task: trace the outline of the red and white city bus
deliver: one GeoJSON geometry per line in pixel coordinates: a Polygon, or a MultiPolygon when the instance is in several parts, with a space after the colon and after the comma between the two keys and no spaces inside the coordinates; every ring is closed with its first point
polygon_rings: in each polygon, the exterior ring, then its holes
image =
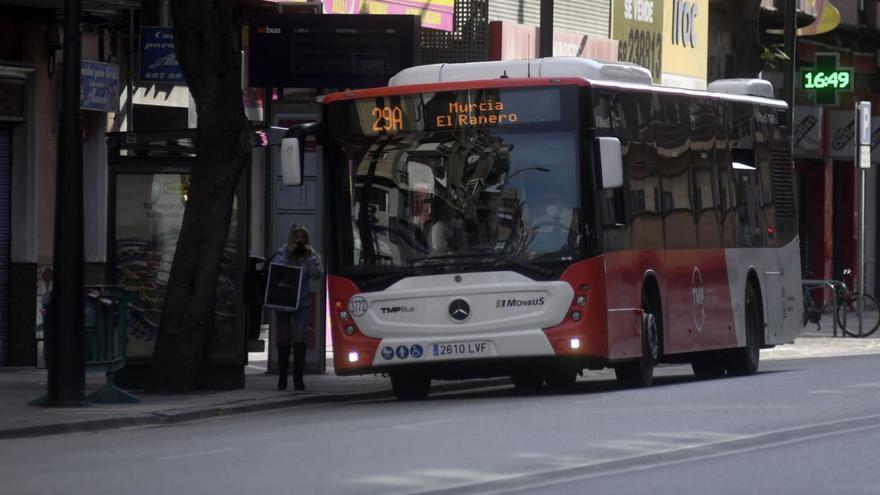
{"type": "Polygon", "coordinates": [[[340,375],[387,373],[398,399],[426,398],[432,379],[509,376],[518,389],[569,388],[584,369],[614,368],[618,380],[628,386],[650,386],[656,363],[690,363],[697,377],[752,374],[758,370],[760,348],[791,342],[801,326],[800,256],[786,103],[773,99],[771,85],[762,80],[722,80],[702,92],[654,86],[646,68],[577,58],[428,65],[406,69],[392,78],[388,87],[334,93],[323,98],[322,122],[291,129],[281,144],[286,183],[300,184],[302,139],[312,133],[322,143],[328,279],[335,372],[340,375]]]}

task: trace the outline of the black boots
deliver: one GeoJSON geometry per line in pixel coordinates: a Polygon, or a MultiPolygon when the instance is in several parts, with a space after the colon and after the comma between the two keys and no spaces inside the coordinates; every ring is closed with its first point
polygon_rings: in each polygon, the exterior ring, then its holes
{"type": "Polygon", "coordinates": [[[277,346],[278,354],[278,381],[277,386],[278,390],[287,390],[287,381],[289,365],[289,360],[291,348],[289,345],[285,346],[280,345],[277,346]]]}
{"type": "Polygon", "coordinates": [[[294,343],[293,348],[293,370],[294,390],[299,391],[305,391],[305,386],[303,380],[303,373],[305,365],[306,343],[294,343]]]}
{"type": "MultiPolygon", "coordinates": [[[[305,365],[306,343],[293,343],[293,370],[294,390],[301,391],[305,390],[303,379],[303,374],[305,365]]],[[[289,360],[291,352],[291,346],[281,346],[277,346],[278,352],[278,382],[277,386],[278,390],[287,390],[287,384],[289,365],[289,360]]]]}

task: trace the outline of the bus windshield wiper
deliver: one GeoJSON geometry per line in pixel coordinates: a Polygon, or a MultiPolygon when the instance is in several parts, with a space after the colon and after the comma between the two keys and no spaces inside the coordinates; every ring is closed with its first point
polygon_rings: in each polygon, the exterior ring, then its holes
{"type": "Polygon", "coordinates": [[[551,270],[518,258],[511,254],[499,256],[498,254],[487,253],[479,254],[469,254],[467,252],[458,254],[439,255],[412,261],[412,266],[421,267],[452,267],[456,266],[465,267],[472,267],[489,266],[494,268],[510,266],[520,269],[530,275],[537,275],[543,277],[553,276],[555,272],[551,270]]]}
{"type": "Polygon", "coordinates": [[[465,251],[457,253],[431,256],[410,261],[411,266],[434,266],[457,265],[472,265],[476,263],[491,263],[495,259],[489,254],[483,254],[465,251]]]}
{"type": "Polygon", "coordinates": [[[497,259],[497,265],[502,266],[507,265],[511,265],[531,274],[537,274],[545,277],[552,276],[556,273],[551,270],[530,262],[519,259],[512,255],[510,255],[497,259]]]}

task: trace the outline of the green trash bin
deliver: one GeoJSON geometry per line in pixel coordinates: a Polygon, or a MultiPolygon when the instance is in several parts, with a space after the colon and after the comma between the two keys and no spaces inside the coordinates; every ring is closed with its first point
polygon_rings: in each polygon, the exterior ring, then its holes
{"type": "Polygon", "coordinates": [[[95,403],[137,403],[141,400],[114,385],[114,373],[125,366],[127,353],[127,332],[128,300],[124,290],[113,286],[86,286],[84,294],[84,321],[86,366],[93,369],[98,368],[105,372],[106,382],[101,388],[85,397],[89,401],[95,403]]]}

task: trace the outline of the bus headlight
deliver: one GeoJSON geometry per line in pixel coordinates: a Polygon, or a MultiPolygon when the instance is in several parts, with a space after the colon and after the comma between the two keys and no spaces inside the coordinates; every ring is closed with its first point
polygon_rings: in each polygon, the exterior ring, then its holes
{"type": "Polygon", "coordinates": [[[359,353],[355,351],[353,351],[348,353],[348,360],[353,363],[358,361],[359,359],[359,353]]]}
{"type": "Polygon", "coordinates": [[[579,349],[581,346],[581,342],[579,338],[571,338],[570,341],[570,345],[571,349],[579,349]]]}

